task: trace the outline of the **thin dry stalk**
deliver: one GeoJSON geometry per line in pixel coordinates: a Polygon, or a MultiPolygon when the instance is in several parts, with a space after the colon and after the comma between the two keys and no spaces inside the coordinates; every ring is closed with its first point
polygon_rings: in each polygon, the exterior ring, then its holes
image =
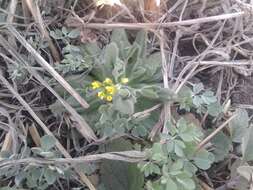
{"type": "Polygon", "coordinates": [[[150,112],[152,112],[156,110],[161,107],[161,104],[157,104],[159,105],[156,105],[152,107],[141,112],[138,112],[132,115],[134,116],[131,117],[135,118],[139,118],[144,117],[150,114],[150,112]]]}
{"type": "Polygon", "coordinates": [[[85,138],[90,142],[90,141],[95,140],[96,142],[97,138],[96,135],[84,119],[79,115],[77,111],[66,102],[50,85],[41,77],[39,73],[28,64],[24,58],[19,55],[6,41],[0,34],[0,41],[5,48],[5,49],[9,51],[11,55],[15,58],[18,63],[4,55],[0,54],[3,58],[11,63],[16,65],[21,64],[25,66],[29,73],[33,76],[55,96],[71,115],[72,120],[75,122],[75,126],[76,128],[83,136],[85,138]]]}
{"type": "Polygon", "coordinates": [[[58,51],[51,39],[49,34],[44,25],[43,21],[39,8],[38,3],[35,2],[37,1],[30,0],[26,0],[21,3],[24,3],[22,7],[27,6],[33,16],[35,20],[39,25],[39,27],[42,37],[46,39],[48,41],[50,50],[51,50],[52,55],[55,60],[55,61],[59,63],[61,61],[59,52],[58,51]]]}
{"type": "Polygon", "coordinates": [[[69,26],[74,27],[94,28],[95,29],[107,29],[122,28],[135,30],[140,29],[145,29],[150,30],[160,28],[168,28],[180,26],[186,26],[211,22],[219,21],[224,20],[241,17],[246,13],[242,11],[241,12],[224,14],[219,15],[215,16],[206,17],[186,20],[173,22],[161,23],[113,23],[109,24],[99,23],[89,23],[85,24],[77,20],[76,21],[69,24],[69,26]]]}
{"type": "Polygon", "coordinates": [[[210,66],[208,65],[217,66],[222,66],[233,67],[248,66],[253,65],[253,62],[250,60],[234,60],[236,61],[230,60],[232,61],[204,61],[194,62],[194,64],[205,65],[210,66]]]}
{"type": "Polygon", "coordinates": [[[208,136],[200,143],[199,144],[196,151],[197,152],[201,149],[209,142],[210,142],[211,139],[216,135],[224,128],[226,127],[228,123],[232,121],[237,115],[238,114],[235,114],[232,116],[221,125],[214,131],[208,136]]]}
{"type": "Polygon", "coordinates": [[[9,51],[12,56],[18,61],[18,63],[6,56],[0,53],[0,57],[1,56],[6,60],[11,63],[16,65],[21,64],[23,64],[30,74],[33,76],[55,96],[71,115],[72,120],[75,124],[75,128],[82,134],[84,138],[86,138],[89,142],[93,140],[96,141],[97,139],[96,135],[84,119],[79,115],[77,111],[64,100],[48,83],[41,77],[39,73],[28,64],[26,60],[17,53],[16,50],[11,47],[4,38],[0,35],[0,41],[5,48],[5,49],[9,51]]]}
{"type": "Polygon", "coordinates": [[[10,130],[5,136],[5,138],[1,149],[1,153],[3,151],[10,151],[12,146],[12,136],[10,130]]]}
{"type": "Polygon", "coordinates": [[[7,19],[6,19],[8,23],[12,23],[13,22],[16,9],[18,1],[16,0],[11,0],[9,6],[8,12],[7,19]]]}
{"type": "Polygon", "coordinates": [[[196,74],[195,70],[196,70],[199,65],[199,63],[195,64],[196,60],[202,61],[205,57],[209,49],[210,50],[212,48],[218,38],[224,27],[226,21],[224,21],[222,25],[219,29],[217,33],[215,35],[211,42],[205,50],[201,54],[196,57],[189,63],[186,66],[180,73],[175,84],[174,83],[174,88],[177,95],[179,92],[188,80],[189,79],[194,75],[192,74],[196,74]],[[183,77],[184,75],[191,67],[193,67],[192,68],[180,84],[179,83],[183,77]]]}
{"type": "Polygon", "coordinates": [[[31,127],[30,125],[28,129],[31,136],[34,142],[37,147],[40,147],[41,143],[40,137],[39,133],[37,129],[33,124],[31,127]]]}
{"type": "Polygon", "coordinates": [[[97,138],[95,134],[88,124],[83,118],[83,117],[79,115],[77,111],[67,102],[44,80],[43,79],[39,74],[39,73],[34,70],[35,69],[28,68],[28,71],[44,86],[53,94],[66,109],[71,114],[71,118],[75,123],[76,121],[75,127],[82,135],[85,138],[90,142],[90,141],[95,140],[96,142],[97,138]]]}
{"type": "MultiPolygon", "coordinates": [[[[18,99],[18,100],[24,107],[34,119],[41,127],[47,135],[49,135],[55,138],[56,142],[56,146],[63,155],[67,158],[71,158],[70,154],[69,154],[61,144],[54,136],[53,134],[48,128],[36,114],[29,105],[18,93],[11,85],[3,76],[1,72],[0,73],[0,79],[2,82],[13,95],[14,97],[18,99]]],[[[86,176],[76,168],[75,169],[76,171],[79,175],[82,181],[88,186],[90,190],[96,190],[95,188],[87,177],[88,176],[86,176]]]]}
{"type": "Polygon", "coordinates": [[[215,190],[212,188],[203,181],[202,180],[198,180],[200,185],[202,188],[202,190],[215,190]]]}
{"type": "MultiPolygon", "coordinates": [[[[7,19],[6,19],[9,24],[11,25],[13,23],[14,19],[14,17],[18,1],[16,0],[11,0],[9,4],[8,15],[7,14],[7,19]]],[[[14,37],[12,36],[8,36],[8,37],[9,44],[10,42],[13,46],[17,47],[17,45],[14,37]]]]}
{"type": "Polygon", "coordinates": [[[26,24],[30,23],[28,21],[29,16],[30,18],[30,14],[29,9],[26,4],[26,0],[22,0],[22,10],[24,11],[22,11],[25,18],[24,20],[25,24],[26,24]]]}
{"type": "Polygon", "coordinates": [[[27,158],[15,160],[12,160],[8,159],[1,162],[0,163],[0,167],[4,167],[9,165],[18,164],[31,164],[29,163],[38,164],[69,164],[73,166],[77,164],[91,162],[93,162],[101,160],[114,160],[127,162],[132,163],[136,163],[144,160],[148,157],[147,156],[144,152],[136,151],[123,151],[119,152],[110,152],[106,153],[98,154],[83,156],[75,158],[61,158],[49,159],[27,158]]]}
{"type": "Polygon", "coordinates": [[[174,67],[175,63],[178,50],[178,47],[179,41],[182,36],[182,32],[179,30],[176,31],[176,36],[174,42],[173,50],[171,59],[168,71],[170,79],[171,77],[171,80],[174,76],[173,75],[174,67]]]}
{"type": "MultiPolygon", "coordinates": [[[[160,34],[161,36],[160,41],[160,45],[162,60],[162,68],[163,78],[164,88],[168,89],[169,88],[168,75],[168,66],[165,53],[165,44],[164,44],[166,40],[165,38],[164,31],[162,30],[160,30],[160,34]]],[[[162,132],[163,134],[167,134],[168,132],[168,130],[166,126],[168,119],[169,117],[170,119],[170,103],[166,103],[165,102],[163,110],[164,109],[163,115],[161,115],[163,118],[163,127],[162,132]]]]}
{"type": "Polygon", "coordinates": [[[41,66],[51,74],[66,90],[78,101],[83,108],[85,108],[85,109],[89,107],[89,105],[76,91],[76,90],[71,87],[58,72],[56,72],[54,68],[46,61],[43,58],[25,39],[25,38],[21,36],[17,30],[13,27],[12,26],[8,26],[9,31],[14,35],[17,39],[28,51],[28,52],[32,54],[33,56],[41,66]]]}

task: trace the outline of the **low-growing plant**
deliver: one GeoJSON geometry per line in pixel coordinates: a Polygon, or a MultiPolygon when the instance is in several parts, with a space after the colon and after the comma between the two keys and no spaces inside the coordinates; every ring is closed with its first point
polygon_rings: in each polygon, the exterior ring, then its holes
{"type": "Polygon", "coordinates": [[[202,140],[203,136],[200,128],[191,123],[187,123],[187,121],[182,118],[174,125],[168,122],[167,127],[169,131],[169,134],[161,134],[161,138],[160,142],[157,142],[152,145],[152,148],[146,150],[148,155],[149,159],[139,164],[139,167],[146,177],[150,178],[147,183],[146,186],[148,190],[178,190],[176,189],[185,190],[194,190],[197,186],[195,181],[196,179],[195,173],[200,169],[204,170],[209,169],[214,160],[214,155],[206,150],[204,148],[197,152],[197,147],[198,143],[202,140]]]}
{"type": "Polygon", "coordinates": [[[63,28],[61,30],[57,29],[55,31],[51,31],[50,34],[52,38],[59,41],[59,40],[64,44],[64,48],[62,49],[63,59],[61,62],[61,64],[57,65],[56,69],[64,74],[70,72],[75,72],[82,71],[90,67],[90,63],[86,60],[84,56],[85,52],[83,52],[81,47],[74,45],[71,44],[71,40],[75,39],[79,37],[80,33],[79,29],[74,29],[70,30],[65,27],[61,27],[63,28]]]}
{"type": "MultiPolygon", "coordinates": [[[[208,169],[214,161],[225,157],[216,150],[213,154],[204,148],[197,150],[198,145],[204,136],[201,128],[186,120],[181,116],[166,121],[167,133],[158,134],[152,143],[148,138],[151,130],[159,120],[162,110],[158,108],[156,112],[141,114],[146,110],[160,104],[169,103],[173,106],[201,115],[207,112],[212,118],[217,116],[223,111],[213,92],[205,89],[201,83],[190,86],[184,86],[177,95],[170,89],[163,88],[161,52],[147,47],[147,33],[143,31],[139,32],[135,40],[131,44],[124,30],[113,30],[111,37],[111,42],[101,49],[97,43],[76,46],[71,44],[71,39],[75,39],[79,34],[77,30],[62,29],[50,33],[52,37],[63,42],[64,46],[63,50],[64,58],[61,65],[55,67],[64,75],[66,80],[89,102],[90,106],[86,111],[81,107],[72,96],[68,95],[61,86],[53,86],[55,90],[85,118],[96,134],[102,138],[112,138],[118,136],[129,136],[133,139],[141,139],[143,143],[133,140],[126,139],[118,142],[118,147],[110,146],[109,150],[117,152],[120,144],[122,150],[136,149],[145,151],[147,156],[146,160],[136,165],[122,165],[118,162],[102,162],[101,167],[102,179],[108,179],[103,173],[111,166],[116,167],[115,173],[121,173],[118,169],[122,167],[128,178],[126,184],[131,183],[137,172],[140,176],[142,171],[144,177],[139,178],[136,182],[138,189],[145,188],[149,190],[192,190],[197,189],[197,171],[208,169]],[[126,144],[127,149],[123,148],[126,144]]],[[[48,165],[41,165],[29,163],[24,167],[13,168],[9,167],[4,177],[15,177],[15,187],[27,187],[31,189],[47,189],[61,178],[66,179],[71,176],[71,170],[68,166],[48,165]]],[[[41,140],[41,147],[33,147],[27,156],[46,159],[60,158],[61,156],[55,149],[55,138],[50,136],[43,136],[41,140]]],[[[62,117],[66,111],[58,101],[57,101],[49,107],[54,115],[62,117]]],[[[86,164],[77,167],[90,175],[99,169],[99,165],[90,166],[86,164]]],[[[110,183],[101,181],[101,187],[110,187],[110,183]]],[[[229,152],[229,142],[227,141],[225,149],[229,152]]],[[[123,180],[118,175],[116,180],[123,180]]],[[[104,152],[99,147],[98,152],[104,152]]]]}
{"type": "MultiPolygon", "coordinates": [[[[146,136],[148,130],[155,122],[148,122],[147,118],[132,118],[132,115],[136,112],[142,111],[159,103],[172,100],[174,95],[170,90],[162,88],[161,61],[161,57],[160,52],[156,52],[148,53],[146,46],[146,33],[142,32],[138,34],[136,39],[133,44],[130,44],[124,31],[120,30],[113,31],[111,43],[101,50],[96,44],[89,44],[84,47],[84,51],[89,52],[85,56],[85,60],[92,61],[92,66],[89,75],[80,76],[79,80],[74,79],[72,75],[65,77],[72,85],[76,86],[90,103],[90,109],[82,113],[85,117],[89,117],[88,121],[97,131],[101,135],[111,136],[116,133],[121,133],[130,132],[135,135],[140,136],[146,136]],[[99,115],[97,111],[99,109],[99,115]],[[91,119],[93,117],[95,121],[91,119]]],[[[57,114],[57,103],[51,107],[57,114]]],[[[73,104],[73,98],[68,96],[67,100],[73,104]]]]}
{"type": "MultiPolygon", "coordinates": [[[[24,163],[24,166],[18,164],[15,168],[11,165],[3,169],[3,167],[0,171],[2,173],[1,177],[6,178],[15,177],[15,187],[22,187],[26,188],[33,189],[45,190],[51,185],[55,183],[57,179],[61,178],[65,178],[69,177],[69,171],[64,167],[57,166],[53,165],[46,165],[34,163],[33,163],[32,159],[30,163],[24,163]]],[[[25,155],[25,158],[33,157],[36,158],[40,158],[42,157],[47,159],[60,157],[59,153],[54,150],[55,142],[54,137],[46,135],[41,138],[41,147],[31,148],[31,151],[28,147],[26,151],[23,151],[21,156],[25,155]]],[[[18,154],[13,158],[8,156],[3,159],[10,159],[8,160],[16,159],[20,156],[18,154]]]]}
{"type": "MultiPolygon", "coordinates": [[[[134,42],[130,43],[124,30],[115,30],[112,34],[110,43],[103,48],[99,48],[98,44],[87,44],[82,47],[85,53],[84,58],[90,63],[89,73],[81,74],[75,76],[70,72],[66,72],[66,80],[79,91],[90,104],[90,108],[84,111],[76,102],[72,97],[67,96],[59,86],[55,86],[55,90],[62,94],[71,105],[74,106],[93,128],[97,134],[103,137],[111,137],[117,135],[129,134],[136,137],[145,139],[147,143],[143,148],[146,150],[148,156],[146,161],[139,164],[139,167],[146,177],[146,188],[150,190],[162,190],[166,189],[185,190],[193,190],[197,188],[196,172],[199,170],[205,170],[209,168],[215,159],[213,154],[204,149],[197,151],[197,145],[203,139],[203,134],[200,127],[188,122],[181,117],[178,121],[172,122],[167,121],[167,126],[169,133],[160,135],[160,140],[150,144],[147,138],[151,129],[159,119],[160,111],[140,117],[136,117],[134,113],[141,112],[158,104],[168,102],[188,111],[195,111],[200,114],[208,112],[212,116],[217,116],[222,112],[222,107],[218,104],[213,92],[209,90],[205,90],[202,84],[194,84],[192,88],[186,86],[180,91],[179,95],[174,94],[171,90],[163,88],[161,66],[161,52],[147,49],[146,32],[139,32],[134,42]]],[[[57,102],[50,107],[54,114],[62,114],[63,109],[61,108],[60,103],[57,102]]]]}

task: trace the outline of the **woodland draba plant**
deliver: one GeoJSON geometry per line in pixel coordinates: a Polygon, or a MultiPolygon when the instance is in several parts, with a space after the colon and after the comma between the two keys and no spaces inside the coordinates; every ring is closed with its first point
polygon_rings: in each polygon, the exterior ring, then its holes
{"type": "MultiPolygon", "coordinates": [[[[136,136],[147,136],[149,128],[153,126],[158,118],[158,113],[153,116],[144,118],[133,118],[132,116],[135,112],[139,112],[151,107],[159,103],[172,100],[175,97],[171,91],[162,87],[161,64],[161,57],[160,52],[148,52],[146,41],[146,32],[139,32],[135,40],[132,45],[128,40],[126,34],[123,30],[116,30],[112,34],[111,43],[100,49],[97,44],[88,44],[82,47],[82,52],[86,52],[82,56],[93,66],[89,69],[89,74],[73,75],[70,69],[65,78],[83,94],[90,104],[90,108],[86,111],[80,110],[84,117],[89,118],[88,121],[96,130],[98,134],[109,137],[116,134],[130,133],[136,136]],[[99,109],[99,115],[97,111],[99,109]]],[[[59,109],[55,110],[59,104],[56,102],[51,108],[55,114],[59,109]]],[[[67,100],[74,105],[73,97],[67,97],[67,100]]],[[[57,89],[60,87],[54,87],[57,89]]]]}
{"type": "MultiPolygon", "coordinates": [[[[222,111],[221,106],[218,104],[213,92],[205,90],[202,84],[195,84],[192,88],[185,86],[180,92],[178,96],[168,89],[163,88],[162,82],[161,63],[161,53],[147,48],[146,32],[142,31],[138,33],[134,42],[130,43],[124,30],[113,30],[111,37],[111,42],[103,48],[99,48],[98,44],[87,44],[81,47],[82,57],[92,66],[83,70],[84,74],[73,74],[73,71],[64,72],[69,83],[81,92],[90,105],[90,109],[84,111],[79,107],[76,108],[95,130],[98,135],[108,138],[117,135],[123,135],[128,134],[146,140],[145,144],[137,147],[146,151],[147,155],[147,161],[138,164],[138,166],[146,178],[146,188],[150,190],[193,190],[197,188],[196,181],[196,172],[200,169],[205,170],[209,168],[214,160],[214,155],[205,149],[196,152],[198,143],[202,140],[203,134],[200,127],[188,122],[181,117],[178,121],[173,119],[167,122],[168,134],[161,134],[159,138],[152,144],[147,138],[151,128],[155,125],[159,118],[159,112],[155,112],[143,116],[135,117],[134,113],[143,111],[160,103],[170,102],[187,111],[195,110],[200,114],[208,111],[211,115],[216,116],[222,111]]],[[[63,109],[59,109],[60,104],[57,102],[50,107],[53,113],[61,113],[63,109]]],[[[65,99],[74,106],[77,105],[71,96],[65,99]]],[[[57,86],[55,88],[60,93],[62,92],[61,87],[57,86]]]]}

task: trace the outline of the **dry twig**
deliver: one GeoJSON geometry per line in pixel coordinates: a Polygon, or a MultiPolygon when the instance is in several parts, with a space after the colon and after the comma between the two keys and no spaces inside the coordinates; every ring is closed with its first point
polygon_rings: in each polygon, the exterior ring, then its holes
{"type": "Polygon", "coordinates": [[[78,124],[75,125],[77,129],[88,141],[97,140],[97,138],[93,131],[83,118],[78,114],[76,110],[69,105],[50,85],[41,77],[39,73],[28,64],[26,60],[22,57],[8,44],[4,38],[0,35],[0,41],[2,44],[11,54],[18,62],[19,63],[17,63],[11,59],[6,56],[5,56],[0,53],[0,57],[1,56],[6,60],[11,63],[16,65],[20,64],[24,65],[31,74],[33,76],[44,86],[53,94],[72,116],[72,120],[78,124]]]}
{"type": "Polygon", "coordinates": [[[196,151],[198,151],[202,148],[216,135],[225,127],[226,127],[228,123],[232,121],[237,115],[235,114],[232,116],[221,125],[208,136],[200,143],[199,144],[196,151]]]}
{"type": "Polygon", "coordinates": [[[241,17],[245,14],[243,11],[241,12],[224,14],[215,16],[206,17],[194,19],[185,20],[181,21],[170,22],[164,23],[113,23],[109,24],[99,23],[88,23],[84,24],[77,20],[76,21],[69,24],[70,27],[82,27],[86,28],[103,29],[107,29],[122,28],[135,30],[140,29],[145,29],[150,30],[160,28],[170,28],[180,26],[186,26],[211,22],[220,21],[235,18],[241,17]]]}
{"type": "Polygon", "coordinates": [[[45,27],[43,21],[39,8],[38,3],[35,2],[37,1],[29,0],[24,0],[26,1],[22,1],[23,5],[23,7],[26,12],[27,8],[24,8],[25,6],[29,9],[35,20],[39,25],[39,27],[42,37],[46,39],[48,41],[49,45],[49,47],[55,60],[55,61],[59,63],[61,61],[59,53],[57,49],[53,43],[48,32],[45,27]]]}

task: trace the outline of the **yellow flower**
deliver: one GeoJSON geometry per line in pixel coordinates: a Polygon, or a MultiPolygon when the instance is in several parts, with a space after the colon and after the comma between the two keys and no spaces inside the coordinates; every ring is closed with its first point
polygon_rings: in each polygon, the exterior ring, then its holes
{"type": "Polygon", "coordinates": [[[101,92],[98,92],[97,96],[101,99],[103,100],[105,97],[106,96],[104,92],[100,91],[101,92]]]}
{"type": "Polygon", "coordinates": [[[110,78],[106,78],[103,82],[105,84],[112,85],[113,83],[113,82],[110,78]]]}
{"type": "Polygon", "coordinates": [[[121,81],[122,84],[127,84],[129,81],[129,79],[127,78],[122,78],[121,81]]]}
{"type": "Polygon", "coordinates": [[[110,102],[111,100],[112,102],[112,96],[107,96],[106,100],[110,102]]]}
{"type": "Polygon", "coordinates": [[[96,89],[101,87],[102,86],[101,82],[97,81],[95,81],[91,83],[92,89],[96,89]]]}
{"type": "Polygon", "coordinates": [[[105,88],[107,93],[111,95],[114,95],[116,91],[116,87],[113,85],[111,86],[106,86],[105,88]]]}

